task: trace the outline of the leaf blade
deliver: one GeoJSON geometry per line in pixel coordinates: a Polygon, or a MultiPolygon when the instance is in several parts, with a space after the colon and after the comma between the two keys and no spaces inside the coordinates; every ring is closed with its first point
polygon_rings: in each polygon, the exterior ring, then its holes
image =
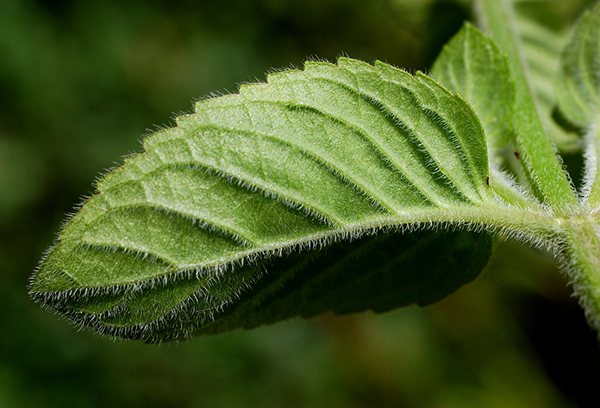
{"type": "Polygon", "coordinates": [[[575,28],[562,56],[562,68],[556,80],[555,91],[558,104],[561,111],[567,119],[586,130],[585,140],[585,166],[584,183],[581,194],[583,201],[593,209],[600,207],[600,177],[598,156],[600,151],[600,66],[597,61],[600,56],[600,8],[597,4],[593,9],[586,11],[575,28]]]}
{"type": "MultiPolygon", "coordinates": [[[[268,84],[244,86],[238,94],[198,102],[195,113],[177,119],[177,127],[161,131],[144,139],[144,152],[126,159],[125,164],[97,182],[98,194],[89,199],[63,229],[58,245],[52,249],[32,280],[30,293],[36,299],[79,322],[110,334],[149,340],[184,337],[223,314],[228,326],[236,326],[224,312],[241,296],[263,279],[266,266],[283,256],[312,257],[310,250],[341,240],[360,237],[387,227],[398,227],[437,222],[481,222],[482,213],[471,215],[472,210],[496,205],[489,184],[486,143],[479,119],[465,102],[422,74],[414,76],[381,63],[372,66],[358,61],[342,59],[336,64],[310,63],[304,72],[287,72],[269,77],[268,84]],[[198,307],[188,310],[184,304],[202,302],[206,316],[193,323],[198,307]]],[[[489,257],[491,242],[485,235],[467,235],[483,255],[474,268],[479,272],[489,257]]],[[[296,314],[306,314],[311,305],[305,305],[296,314]]],[[[460,273],[450,267],[460,283],[460,273]]]]}
{"type": "Polygon", "coordinates": [[[582,127],[587,127],[591,123],[597,122],[598,113],[600,109],[600,67],[596,59],[600,53],[600,31],[598,27],[600,16],[598,4],[591,10],[586,11],[576,26],[569,42],[563,51],[562,60],[562,69],[559,73],[555,90],[559,106],[564,115],[572,122],[582,127]]]}
{"type": "Polygon", "coordinates": [[[513,127],[515,131],[515,143],[528,179],[537,198],[543,203],[548,205],[558,214],[570,213],[578,204],[576,196],[556,154],[555,148],[545,131],[540,114],[536,105],[528,78],[526,62],[523,57],[521,40],[517,29],[513,6],[509,0],[492,1],[488,0],[480,0],[475,3],[481,23],[489,34],[497,43],[501,50],[507,55],[516,88],[513,121],[513,127]]]}
{"type": "MultiPolygon", "coordinates": [[[[559,71],[561,53],[568,39],[568,32],[564,30],[557,31],[545,25],[538,21],[522,16],[517,16],[517,22],[529,71],[530,82],[538,104],[540,115],[548,134],[561,152],[572,153],[580,151],[582,147],[582,139],[578,133],[566,130],[557,123],[555,119],[557,102],[554,92],[554,83],[559,71]]],[[[539,13],[543,16],[543,4],[539,4],[539,13]]]]}
{"type": "Polygon", "coordinates": [[[467,22],[460,31],[445,46],[432,67],[432,76],[450,90],[463,96],[474,108],[481,120],[486,132],[489,150],[495,155],[509,142],[512,132],[512,119],[515,89],[507,59],[497,46],[494,41],[467,22]]]}

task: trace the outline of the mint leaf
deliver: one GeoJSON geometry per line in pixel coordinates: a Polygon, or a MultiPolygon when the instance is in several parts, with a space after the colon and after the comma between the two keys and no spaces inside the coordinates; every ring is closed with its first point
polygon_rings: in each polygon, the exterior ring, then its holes
{"type": "Polygon", "coordinates": [[[554,116],[557,103],[554,91],[554,82],[559,70],[561,53],[568,39],[568,31],[558,29],[543,24],[545,16],[550,19],[544,9],[548,5],[540,3],[529,7],[536,7],[538,19],[534,20],[529,16],[517,16],[516,21],[518,25],[520,37],[522,41],[524,53],[528,68],[529,80],[535,97],[542,121],[549,136],[561,152],[571,153],[582,150],[582,141],[580,135],[572,131],[567,131],[557,123],[554,116]]]}
{"type": "MultiPolygon", "coordinates": [[[[515,98],[515,88],[507,58],[499,49],[494,41],[469,23],[465,23],[462,29],[445,46],[432,67],[432,76],[448,89],[461,95],[474,109],[485,128],[490,158],[498,167],[510,168],[516,175],[521,175],[520,180],[523,185],[528,186],[524,170],[519,160],[514,157],[513,150],[507,149],[507,145],[515,140],[512,125],[513,109],[515,98]]],[[[490,174],[495,193],[501,196],[504,201],[527,207],[531,205],[521,192],[514,189],[506,175],[495,171],[490,174]]]]}
{"type": "Polygon", "coordinates": [[[77,323],[90,326],[105,334],[150,342],[162,342],[204,334],[212,334],[240,328],[248,329],[297,316],[310,317],[332,310],[337,314],[353,313],[370,309],[376,312],[383,312],[414,303],[423,306],[439,300],[475,278],[488,262],[492,248],[492,240],[489,234],[468,232],[422,232],[409,234],[385,233],[364,236],[349,243],[335,243],[325,248],[292,253],[285,257],[272,257],[251,261],[219,274],[200,276],[193,274],[183,274],[172,280],[134,289],[120,288],[105,292],[71,294],[55,301],[52,306],[77,323]]]}
{"type": "Polygon", "coordinates": [[[565,48],[562,57],[562,69],[557,80],[555,91],[560,109],[568,120],[581,127],[588,127],[591,123],[596,123],[600,110],[600,63],[598,59],[600,52],[600,5],[596,5],[592,10],[586,11],[577,25],[568,44],[565,48]]]}
{"type": "Polygon", "coordinates": [[[383,310],[409,303],[426,304],[440,298],[474,277],[487,263],[492,242],[487,234],[464,233],[369,236],[386,228],[418,227],[442,222],[473,225],[494,221],[498,207],[490,186],[484,132],[478,118],[466,102],[419,72],[416,76],[379,62],[373,65],[342,58],[337,64],[307,63],[304,71],[289,71],[268,76],[268,83],[242,86],[240,93],[198,102],[195,113],[177,119],[177,127],[157,132],[144,140],[144,152],[125,160],[124,164],[97,182],[98,193],[89,199],[63,229],[59,241],[40,266],[30,285],[31,297],[79,322],[111,335],[155,341],[262,324],[297,315],[311,315],[328,310],[343,312],[368,309],[383,310]],[[330,248],[342,256],[333,261],[312,250],[334,243],[359,239],[347,246],[330,248]],[[381,279],[401,285],[393,290],[407,292],[396,299],[380,296],[381,279]],[[363,300],[351,300],[360,289],[368,295],[363,300]],[[377,251],[396,254],[389,261],[377,251]],[[304,300],[313,297],[320,300],[316,305],[304,300]],[[319,281],[329,280],[326,293],[319,281]],[[412,289],[426,285],[427,291],[412,289]]]}
{"type": "Polygon", "coordinates": [[[497,154],[510,140],[512,132],[512,112],[515,91],[514,84],[506,56],[501,52],[492,39],[486,36],[467,22],[460,31],[445,46],[432,67],[432,76],[448,89],[461,95],[471,104],[485,128],[489,149],[497,154]]]}
{"type": "Polygon", "coordinates": [[[597,208],[600,204],[600,179],[598,155],[600,144],[599,124],[600,116],[600,5],[596,5],[592,10],[586,11],[576,27],[571,38],[562,55],[562,69],[557,79],[555,90],[559,107],[567,119],[581,127],[587,129],[587,134],[585,140],[585,153],[586,157],[584,183],[582,190],[582,198],[591,208],[597,208]]]}
{"type": "Polygon", "coordinates": [[[578,202],[570,181],[556,153],[555,146],[546,133],[529,79],[528,67],[525,60],[522,39],[518,31],[513,8],[511,3],[507,1],[476,1],[475,6],[481,24],[507,56],[512,76],[515,82],[515,98],[512,123],[515,135],[515,150],[518,154],[521,167],[527,179],[527,183],[538,200],[553,209],[557,215],[567,214],[577,206],[578,202]]]}

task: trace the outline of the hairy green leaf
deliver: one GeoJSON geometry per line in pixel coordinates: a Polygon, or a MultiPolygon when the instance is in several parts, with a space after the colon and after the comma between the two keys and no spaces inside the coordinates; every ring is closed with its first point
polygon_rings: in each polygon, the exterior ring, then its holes
{"type": "MultiPolygon", "coordinates": [[[[485,130],[490,158],[498,168],[502,167],[510,169],[516,175],[523,186],[530,187],[522,163],[515,157],[514,134],[512,126],[513,110],[515,99],[515,87],[506,55],[502,53],[493,40],[467,22],[450,42],[445,45],[432,68],[432,76],[450,90],[458,93],[470,103],[481,120],[485,130]]],[[[491,176],[495,191],[499,194],[501,186],[510,189],[510,181],[499,172],[493,172],[491,176]]],[[[522,201],[518,194],[510,193],[511,198],[505,197],[509,201],[517,200],[522,201]]]]}
{"type": "Polygon", "coordinates": [[[426,304],[438,299],[470,280],[486,265],[492,243],[488,235],[464,232],[394,235],[393,229],[444,222],[478,224],[497,206],[490,187],[487,152],[483,129],[474,112],[464,100],[420,73],[414,76],[380,62],[373,65],[342,58],[337,64],[307,63],[304,71],[289,71],[268,76],[268,83],[241,86],[240,93],[197,102],[196,113],[178,118],[176,127],[155,133],[143,140],[144,152],[126,159],[124,164],[97,181],[97,191],[65,226],[56,245],[47,255],[31,282],[31,297],[79,322],[111,335],[157,341],[262,324],[297,315],[309,316],[332,309],[341,313],[367,309],[384,310],[410,303],[426,304]],[[338,255],[334,259],[313,250],[342,241],[353,241],[328,249],[338,255]],[[385,284],[389,293],[378,290],[385,284]]]}
{"type": "Polygon", "coordinates": [[[569,120],[583,128],[597,122],[600,111],[600,63],[598,59],[600,55],[600,4],[593,9],[585,12],[575,29],[571,38],[562,55],[562,67],[555,89],[560,109],[569,120]]]}
{"type": "MultiPolygon", "coordinates": [[[[561,53],[567,41],[568,31],[557,31],[529,17],[517,16],[517,22],[525,56],[528,68],[529,79],[545,129],[552,140],[561,152],[571,152],[580,151],[582,147],[581,136],[573,131],[567,131],[555,121],[557,101],[553,91],[553,83],[559,71],[561,53]]],[[[539,9],[545,5],[541,2],[539,9]]]]}
{"type": "Polygon", "coordinates": [[[466,23],[450,42],[445,45],[432,68],[432,76],[448,89],[461,95],[470,103],[480,119],[486,131],[488,147],[495,154],[509,142],[512,131],[512,112],[515,92],[514,84],[506,56],[500,51],[492,39],[486,36],[470,24],[466,23]]]}
{"type": "Polygon", "coordinates": [[[488,234],[469,232],[422,232],[409,234],[387,233],[364,236],[349,243],[335,243],[324,248],[292,253],[285,257],[262,258],[215,273],[196,273],[180,274],[172,279],[133,289],[125,287],[103,292],[71,294],[55,301],[52,306],[77,323],[90,326],[105,334],[150,342],[168,341],[206,333],[213,334],[239,328],[251,328],[297,316],[311,317],[331,310],[337,314],[353,313],[370,309],[376,312],[383,312],[414,303],[423,306],[439,300],[475,278],[486,265],[491,254],[492,240],[488,234]]]}
{"type": "Polygon", "coordinates": [[[516,22],[513,8],[510,0],[482,0],[475,3],[480,22],[487,32],[496,42],[502,51],[507,55],[512,75],[515,81],[515,99],[513,119],[513,127],[515,134],[515,147],[532,190],[538,200],[549,206],[558,214],[570,213],[578,204],[576,195],[572,188],[570,181],[557,157],[554,144],[547,135],[534,98],[529,78],[527,65],[523,52],[523,46],[516,22]]]}
{"type": "Polygon", "coordinates": [[[567,119],[583,128],[587,129],[585,145],[586,165],[584,178],[583,197],[592,208],[597,208],[600,204],[600,173],[598,169],[599,163],[598,159],[600,148],[600,28],[600,4],[585,13],[576,27],[572,36],[562,55],[562,69],[556,83],[555,90],[559,106],[561,110],[567,119]]]}

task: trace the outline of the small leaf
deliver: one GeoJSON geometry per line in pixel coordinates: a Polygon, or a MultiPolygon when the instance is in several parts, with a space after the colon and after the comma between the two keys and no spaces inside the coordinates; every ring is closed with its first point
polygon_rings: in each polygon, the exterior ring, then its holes
{"type": "MultiPolygon", "coordinates": [[[[465,23],[464,27],[445,46],[432,67],[432,76],[448,89],[461,95],[471,104],[485,128],[490,159],[495,161],[498,167],[510,168],[525,187],[528,183],[521,162],[513,157],[514,148],[507,150],[507,145],[514,140],[512,121],[515,93],[515,88],[507,58],[500,50],[492,39],[484,34],[469,23],[465,23]]],[[[524,196],[510,187],[507,178],[498,172],[493,172],[492,177],[495,192],[512,202],[525,200],[524,196]],[[500,189],[509,194],[510,198],[500,192],[500,189]]]]}
{"type": "Polygon", "coordinates": [[[577,25],[571,38],[562,55],[562,67],[556,84],[555,91],[560,109],[568,120],[581,127],[587,127],[591,124],[597,123],[600,111],[600,4],[595,6],[592,10],[586,11],[577,25]]]}
{"type": "MultiPolygon", "coordinates": [[[[579,134],[571,131],[567,131],[556,122],[554,116],[557,103],[553,88],[553,83],[559,71],[561,53],[567,41],[568,31],[555,31],[528,17],[524,16],[516,19],[528,68],[529,80],[536,98],[537,106],[547,132],[560,151],[566,153],[580,151],[582,147],[582,140],[579,134]]],[[[541,2],[540,8],[544,6],[541,2]]]]}
{"type": "Polygon", "coordinates": [[[512,132],[512,112],[515,91],[514,84],[506,56],[501,52],[493,40],[467,22],[460,31],[445,46],[432,67],[432,76],[448,89],[461,95],[470,103],[480,119],[486,131],[488,146],[490,150],[496,153],[509,142],[512,132]]]}
{"type": "Polygon", "coordinates": [[[381,229],[443,222],[481,224],[483,217],[477,210],[497,207],[490,188],[486,146],[480,122],[464,100],[420,73],[415,76],[379,62],[374,66],[342,58],[337,64],[307,63],[304,70],[269,75],[268,83],[242,86],[240,93],[198,102],[195,113],[177,119],[177,127],[157,132],[144,140],[144,152],[125,160],[124,164],[97,182],[98,193],[89,199],[63,229],[59,241],[40,266],[30,285],[31,297],[79,322],[111,335],[155,341],[170,340],[204,332],[216,332],[239,327],[251,327],[298,315],[310,316],[330,309],[341,313],[369,309],[381,311],[411,303],[426,304],[439,299],[473,278],[487,263],[492,245],[488,235],[463,232],[441,234],[432,232],[401,236],[381,229]],[[315,250],[326,247],[334,258],[315,250]]]}
{"type": "Polygon", "coordinates": [[[481,26],[486,28],[487,33],[495,40],[499,47],[507,56],[512,76],[515,82],[515,100],[513,112],[514,147],[520,159],[519,167],[522,168],[531,191],[537,200],[553,209],[557,215],[569,213],[578,205],[578,200],[568,176],[564,171],[562,164],[557,158],[555,146],[546,133],[534,96],[528,77],[528,69],[523,56],[522,40],[518,33],[512,4],[508,1],[479,1],[475,3],[481,26]]]}
{"type": "Polygon", "coordinates": [[[577,25],[569,42],[562,55],[562,69],[556,83],[555,90],[559,107],[568,120],[581,127],[587,129],[585,140],[585,164],[584,185],[582,189],[582,198],[592,209],[600,207],[600,172],[598,168],[600,164],[599,158],[600,144],[600,3],[591,10],[585,13],[577,25]]]}

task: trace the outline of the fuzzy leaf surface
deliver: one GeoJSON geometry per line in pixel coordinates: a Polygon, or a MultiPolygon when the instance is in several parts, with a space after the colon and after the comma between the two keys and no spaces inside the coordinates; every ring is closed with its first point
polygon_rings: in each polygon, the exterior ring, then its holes
{"type": "Polygon", "coordinates": [[[575,29],[569,43],[565,48],[562,57],[562,67],[555,89],[560,109],[569,120],[582,127],[586,127],[598,121],[600,110],[600,63],[598,59],[600,55],[600,5],[596,5],[593,9],[585,12],[575,29]]]}
{"type": "MultiPolygon", "coordinates": [[[[528,185],[521,163],[507,147],[514,138],[512,123],[515,94],[515,87],[506,55],[500,50],[494,41],[468,22],[444,47],[432,67],[432,76],[448,89],[461,95],[473,108],[482,122],[485,130],[490,159],[500,167],[506,162],[524,185],[528,185]]],[[[511,182],[499,172],[492,172],[491,181],[496,192],[502,195],[509,201],[523,203],[523,197],[511,190],[510,186],[511,182]],[[500,186],[505,187],[507,195],[500,193],[500,186]]]]}
{"type": "Polygon", "coordinates": [[[512,131],[512,111],[515,93],[514,84],[506,56],[499,50],[494,41],[467,22],[463,27],[445,46],[432,67],[432,76],[448,89],[461,95],[471,104],[478,115],[486,131],[489,150],[500,150],[509,142],[512,131]]]}
{"type": "MultiPolygon", "coordinates": [[[[580,151],[582,147],[581,136],[572,130],[567,131],[556,122],[555,118],[557,102],[554,90],[554,83],[559,71],[561,54],[568,39],[568,30],[562,30],[556,31],[538,21],[534,20],[530,17],[517,16],[517,22],[525,56],[527,63],[530,83],[535,96],[540,115],[549,136],[561,152],[571,152],[580,151]]],[[[538,10],[539,14],[544,15],[543,10],[538,10]]],[[[540,3],[540,9],[544,4],[540,3]]]]}
{"type": "Polygon", "coordinates": [[[585,145],[586,166],[584,179],[583,196],[587,203],[594,209],[600,206],[600,172],[598,172],[600,147],[600,26],[600,4],[585,13],[577,25],[569,42],[562,55],[562,68],[556,82],[555,91],[560,109],[568,120],[587,130],[585,145]]]}
{"type": "Polygon", "coordinates": [[[569,179],[556,155],[555,146],[546,133],[529,80],[528,68],[523,54],[524,50],[521,37],[518,32],[513,8],[511,2],[507,0],[494,1],[482,0],[475,3],[477,13],[479,17],[480,23],[485,30],[496,42],[503,53],[507,56],[512,76],[515,82],[515,102],[513,112],[513,129],[515,134],[514,143],[520,159],[520,166],[523,170],[534,195],[541,202],[549,206],[558,214],[568,213],[579,204],[569,179]]]}
{"type": "Polygon", "coordinates": [[[143,141],[144,152],[126,159],[124,164],[98,181],[97,191],[68,223],[31,281],[31,297],[75,320],[106,334],[155,342],[269,323],[297,315],[310,316],[329,310],[344,313],[369,309],[383,311],[411,303],[426,304],[438,300],[474,278],[487,264],[493,243],[487,234],[470,232],[423,232],[403,235],[392,233],[397,228],[442,222],[481,224],[481,215],[496,205],[489,184],[488,158],[483,129],[474,112],[465,101],[422,74],[412,75],[382,63],[373,65],[342,58],[337,64],[307,63],[304,71],[289,71],[268,76],[268,83],[241,86],[240,93],[197,102],[196,113],[178,118],[176,127],[152,134],[143,141]]]}

